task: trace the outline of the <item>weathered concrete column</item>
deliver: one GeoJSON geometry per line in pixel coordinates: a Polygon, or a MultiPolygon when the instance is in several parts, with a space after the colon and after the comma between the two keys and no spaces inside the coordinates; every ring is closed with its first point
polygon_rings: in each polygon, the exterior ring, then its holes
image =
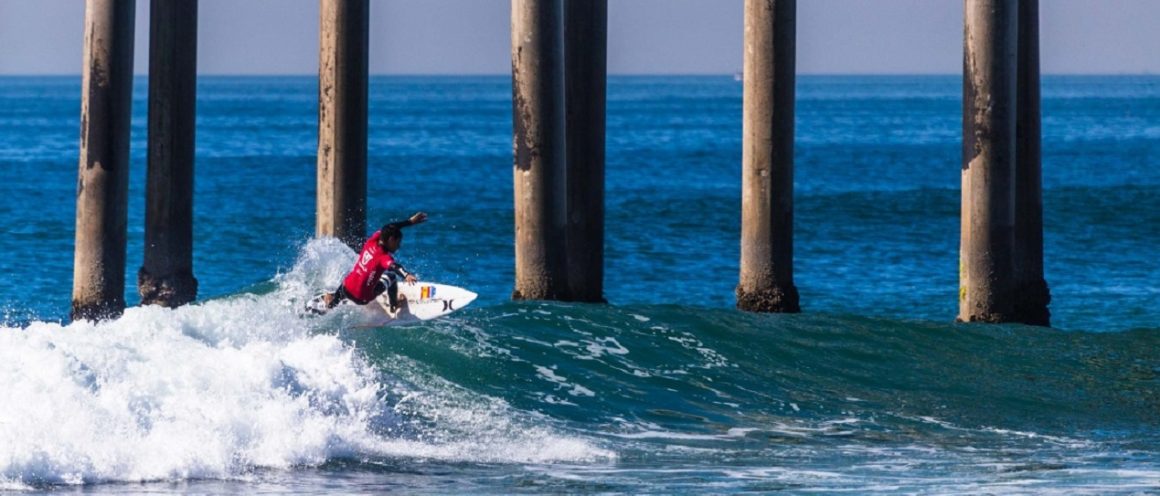
{"type": "Polygon", "coordinates": [[[606,77],[607,55],[607,0],[565,0],[565,72],[567,200],[567,275],[569,287],[567,300],[603,303],[605,190],[606,77]]]}
{"type": "Polygon", "coordinates": [[[745,22],[741,257],[740,282],[736,290],[738,308],[747,311],[770,312],[800,312],[799,296],[793,280],[793,202],[796,0],[745,0],[745,22]]]}
{"type": "Polygon", "coordinates": [[[1017,0],[965,0],[963,134],[960,296],[959,321],[1014,322],[1014,303],[1015,135],[1016,92],[1017,0]]]}
{"type": "Polygon", "coordinates": [[[512,299],[559,299],[567,293],[565,257],[566,216],[565,137],[563,15],[562,0],[512,0],[511,40],[512,46],[514,185],[515,220],[515,287],[512,299]]]}
{"type": "Polygon", "coordinates": [[[368,58],[369,0],[320,0],[319,130],[317,161],[317,204],[316,235],[337,237],[358,251],[366,235],[368,88],[368,58]]]}
{"type": "Polygon", "coordinates": [[[84,61],[82,91],[81,134],[76,215],[76,230],[71,318],[95,320],[120,317],[125,307],[126,236],[129,165],[129,144],[133,75],[135,0],[86,0],[84,61]]]}
{"type": "Polygon", "coordinates": [[[1045,326],[1050,326],[1050,293],[1043,273],[1043,221],[1041,159],[1041,134],[1039,36],[1039,15],[1038,0],[1020,0],[1018,18],[1018,46],[1015,195],[1016,199],[1015,226],[1015,267],[1017,279],[1015,283],[1015,320],[1022,323],[1045,326]]]}
{"type": "Polygon", "coordinates": [[[193,301],[197,293],[197,283],[192,270],[193,232],[193,193],[195,141],[196,62],[198,0],[151,0],[150,38],[148,156],[145,225],[145,247],[143,265],[138,274],[138,288],[142,304],[156,304],[174,307],[193,301]]]}

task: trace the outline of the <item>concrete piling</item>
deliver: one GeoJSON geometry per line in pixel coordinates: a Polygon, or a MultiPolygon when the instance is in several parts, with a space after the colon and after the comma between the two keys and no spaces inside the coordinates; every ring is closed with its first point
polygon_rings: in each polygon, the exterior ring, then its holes
{"type": "Polygon", "coordinates": [[[320,0],[319,124],[317,163],[317,202],[316,235],[338,237],[357,251],[366,237],[366,227],[368,107],[369,0],[320,0]]]}
{"type": "Polygon", "coordinates": [[[138,288],[142,304],[155,304],[174,307],[193,301],[197,293],[197,283],[192,270],[193,235],[193,192],[195,145],[196,61],[198,0],[151,0],[149,87],[148,157],[146,188],[145,245],[143,265],[138,273],[138,288]]]}
{"type": "Polygon", "coordinates": [[[565,271],[566,203],[564,76],[563,7],[562,0],[512,0],[511,38],[512,42],[513,132],[515,227],[515,286],[512,299],[557,300],[567,294],[567,279],[565,271]]]}
{"type": "Polygon", "coordinates": [[[1016,199],[1015,250],[1015,319],[1022,324],[1050,326],[1050,293],[1043,273],[1043,222],[1041,152],[1041,111],[1039,45],[1039,15],[1038,0],[1020,0],[1018,16],[1018,45],[1015,195],[1016,199]]]}
{"type": "MultiPolygon", "coordinates": [[[[607,61],[607,0],[512,0],[511,23],[515,232],[515,299],[603,302],[607,61]]],[[[1038,0],[964,0],[964,72],[959,321],[1050,325],[1050,295],[1044,273],[1038,0]]],[[[738,309],[761,312],[800,312],[799,296],[793,280],[793,235],[796,0],[745,0],[741,263],[736,295],[738,309]]],[[[87,0],[72,318],[100,320],[123,314],[135,0],[87,0]]],[[[198,284],[192,270],[197,21],[197,0],[151,0],[149,106],[144,262],[137,275],[141,303],[175,307],[195,300],[198,284]]],[[[317,165],[317,235],[338,237],[357,249],[366,230],[369,0],[320,0],[319,131],[317,165]]]]}
{"type": "Polygon", "coordinates": [[[745,0],[745,35],[743,109],[742,220],[740,281],[736,289],[737,308],[757,312],[800,312],[799,295],[793,280],[793,200],[796,0],[745,0]]]}
{"type": "Polygon", "coordinates": [[[77,196],[73,288],[70,318],[96,320],[120,317],[125,307],[126,240],[129,167],[129,145],[133,75],[135,0],[87,0],[85,5],[84,60],[82,90],[81,132],[77,196]]]}
{"type": "Polygon", "coordinates": [[[965,0],[962,195],[959,314],[959,321],[1015,322],[1013,291],[1015,279],[1014,255],[1015,245],[1015,138],[1017,35],[1018,0],[965,0]]]}
{"type": "Polygon", "coordinates": [[[564,22],[566,133],[567,203],[567,257],[568,301],[603,302],[605,189],[606,78],[607,72],[607,0],[565,0],[564,22]]]}

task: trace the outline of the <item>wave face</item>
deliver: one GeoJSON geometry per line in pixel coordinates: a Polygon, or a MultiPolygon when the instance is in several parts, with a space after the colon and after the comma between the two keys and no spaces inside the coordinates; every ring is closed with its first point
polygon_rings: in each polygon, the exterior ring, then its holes
{"type": "MultiPolygon", "coordinates": [[[[1114,334],[1073,333],[1024,327],[984,327],[817,315],[761,316],[718,310],[655,305],[619,307],[549,304],[509,304],[473,312],[429,328],[359,335],[359,347],[388,369],[404,373],[390,364],[422,362],[430,373],[479,393],[504,397],[518,410],[540,412],[618,454],[618,461],[575,469],[551,468],[553,478],[601,480],[619,490],[703,491],[707,486],[722,491],[774,490],[968,492],[1059,490],[1094,493],[1154,487],[1159,482],[1160,416],[1160,336],[1154,328],[1114,334]]],[[[577,485],[586,490],[605,486],[577,485]]]]}
{"type": "Polygon", "coordinates": [[[1078,493],[1151,487],[1160,482],[1160,378],[1160,329],[1143,329],[1119,333],[1082,333],[1014,326],[975,326],[822,315],[754,315],[719,309],[664,305],[601,306],[540,303],[509,303],[461,311],[446,319],[403,328],[357,329],[358,309],[348,308],[320,318],[299,318],[295,306],[340,276],[355,254],[334,240],[306,245],[293,269],[247,292],[177,309],[133,308],[115,323],[39,323],[0,330],[0,383],[8,385],[0,409],[0,478],[8,489],[70,484],[182,481],[275,482],[292,491],[311,477],[286,478],[286,470],[314,474],[351,473],[370,482],[408,472],[407,489],[433,490],[451,470],[456,489],[484,491],[528,485],[562,491],[799,490],[898,489],[956,492],[1066,487],[1078,493]]]}

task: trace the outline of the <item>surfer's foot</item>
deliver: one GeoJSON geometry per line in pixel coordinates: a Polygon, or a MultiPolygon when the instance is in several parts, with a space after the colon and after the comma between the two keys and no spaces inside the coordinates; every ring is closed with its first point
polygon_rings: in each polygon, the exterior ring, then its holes
{"type": "Polygon", "coordinates": [[[306,312],[315,315],[323,315],[330,309],[325,303],[325,298],[316,298],[306,303],[305,308],[306,312]]]}
{"type": "Polygon", "coordinates": [[[396,318],[401,311],[402,306],[404,306],[407,302],[405,295],[399,294],[397,300],[390,305],[389,306],[389,312],[392,318],[396,318]]]}
{"type": "Polygon", "coordinates": [[[388,316],[393,319],[398,318],[401,309],[399,304],[394,305],[388,305],[385,309],[388,316]]]}
{"type": "Polygon", "coordinates": [[[406,302],[406,298],[405,295],[399,294],[397,302],[391,303],[389,306],[389,313],[393,316],[397,315],[400,309],[402,304],[406,302]]]}

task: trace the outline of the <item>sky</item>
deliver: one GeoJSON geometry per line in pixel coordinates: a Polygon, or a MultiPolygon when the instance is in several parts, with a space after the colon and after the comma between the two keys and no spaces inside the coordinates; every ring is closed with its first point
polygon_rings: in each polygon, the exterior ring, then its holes
{"type": "MultiPolygon", "coordinates": [[[[797,72],[804,74],[959,74],[962,68],[962,0],[798,0],[797,72]]],[[[371,0],[370,69],[373,74],[507,74],[510,70],[510,0],[371,0]]],[[[613,74],[732,74],[742,69],[743,0],[609,0],[609,38],[608,71],[613,74]]],[[[198,72],[202,74],[316,74],[318,66],[318,0],[199,0],[198,72]]],[[[1160,0],[1041,0],[1041,70],[1048,74],[1160,74],[1160,0]]],[[[82,63],[85,0],[0,0],[0,74],[79,74],[82,63]]],[[[147,73],[149,0],[137,0],[135,73],[147,73]]]]}

